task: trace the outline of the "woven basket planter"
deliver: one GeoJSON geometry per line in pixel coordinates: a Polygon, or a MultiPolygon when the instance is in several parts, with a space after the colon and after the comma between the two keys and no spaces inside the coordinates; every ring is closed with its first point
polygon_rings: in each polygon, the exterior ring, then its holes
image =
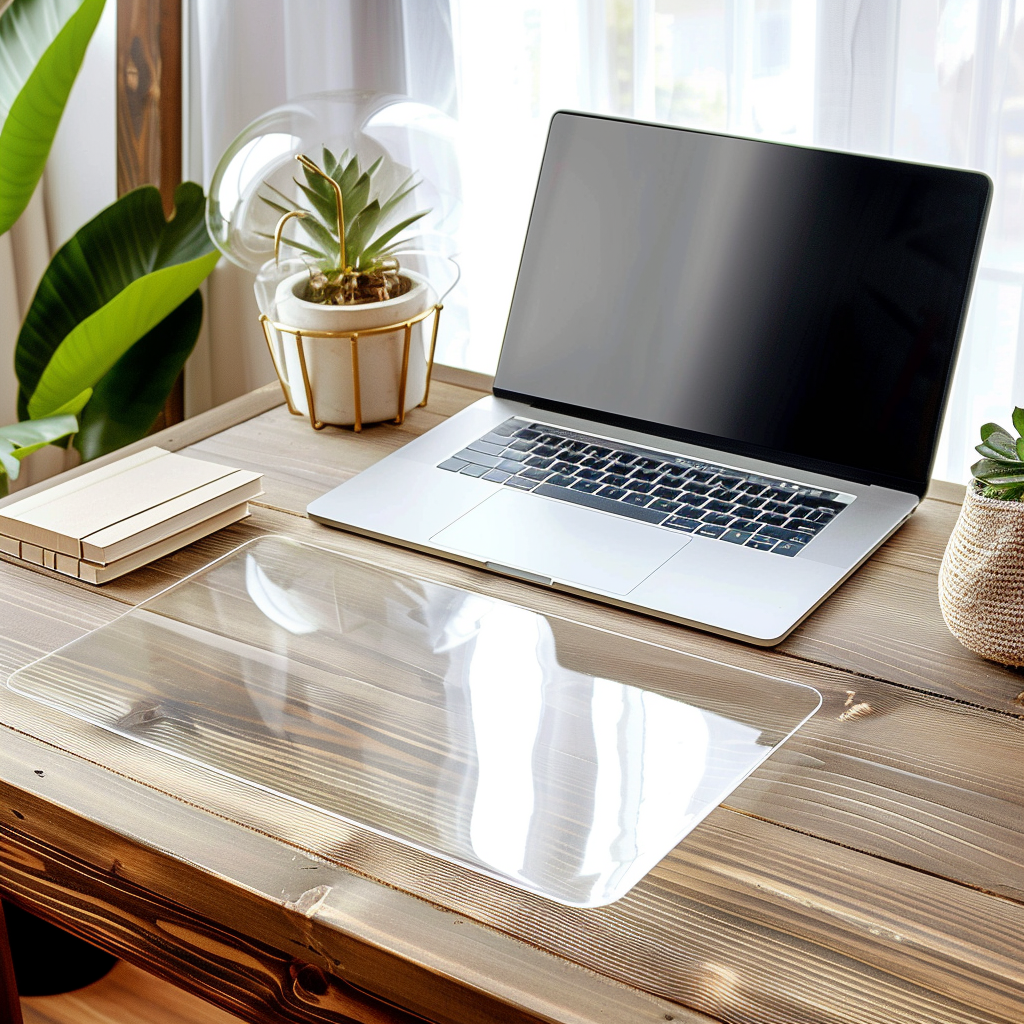
{"type": "Polygon", "coordinates": [[[1005,665],[1024,666],[1024,502],[995,500],[983,496],[970,484],[956,525],[946,548],[939,574],[939,600],[943,616],[951,632],[968,649],[986,658],[1005,665]]]}

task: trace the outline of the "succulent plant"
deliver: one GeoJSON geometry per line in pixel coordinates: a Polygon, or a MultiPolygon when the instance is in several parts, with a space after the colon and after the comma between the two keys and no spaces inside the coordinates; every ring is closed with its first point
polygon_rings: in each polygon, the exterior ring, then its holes
{"type": "Polygon", "coordinates": [[[1024,408],[1016,407],[1011,419],[1019,437],[1015,439],[1005,430],[997,424],[989,423],[981,427],[981,442],[975,449],[983,458],[971,467],[972,474],[981,493],[987,497],[1002,500],[1024,500],[1024,436],[1024,408]]]}
{"type": "Polygon", "coordinates": [[[417,187],[413,174],[385,198],[373,181],[385,162],[381,156],[363,172],[356,155],[346,150],[339,160],[324,146],[322,168],[304,154],[296,157],[303,169],[304,180],[294,179],[302,202],[297,203],[266,182],[260,199],[281,215],[275,235],[275,253],[282,240],[310,258],[311,270],[307,300],[328,304],[349,304],[384,300],[401,294],[409,287],[408,280],[400,276],[395,251],[402,243],[398,235],[429,212],[424,210],[389,225],[401,201],[417,187]],[[308,239],[283,239],[283,228],[294,217],[308,239]]]}

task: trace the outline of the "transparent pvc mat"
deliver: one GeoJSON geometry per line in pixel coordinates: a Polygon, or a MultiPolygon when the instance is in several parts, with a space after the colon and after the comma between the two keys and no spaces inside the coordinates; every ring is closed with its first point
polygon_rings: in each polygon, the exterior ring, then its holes
{"type": "Polygon", "coordinates": [[[820,695],[809,687],[726,666],[445,585],[389,571],[283,537],[254,540],[123,616],[13,675],[8,685],[28,697],[215,773],[267,791],[570,906],[595,907],[618,900],[815,711],[820,695]]]}

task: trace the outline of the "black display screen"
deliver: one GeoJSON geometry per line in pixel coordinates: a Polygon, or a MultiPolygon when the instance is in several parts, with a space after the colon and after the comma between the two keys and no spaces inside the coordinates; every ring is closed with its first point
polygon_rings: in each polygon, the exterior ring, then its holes
{"type": "Polygon", "coordinates": [[[677,436],[810,468],[847,467],[850,477],[923,489],[929,474],[992,186],[984,174],[560,112],[551,127],[495,382],[495,392],[677,436]]]}

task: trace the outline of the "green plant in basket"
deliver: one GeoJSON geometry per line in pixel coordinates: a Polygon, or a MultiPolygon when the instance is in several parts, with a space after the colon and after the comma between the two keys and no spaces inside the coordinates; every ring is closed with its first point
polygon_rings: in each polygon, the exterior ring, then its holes
{"type": "Polygon", "coordinates": [[[402,276],[394,253],[402,243],[398,235],[430,211],[420,211],[391,224],[401,202],[418,186],[411,174],[391,194],[384,197],[376,180],[384,166],[383,156],[362,171],[357,156],[345,151],[339,160],[324,146],[322,168],[304,154],[296,158],[303,168],[304,180],[294,179],[303,202],[298,204],[267,182],[264,186],[268,194],[260,193],[261,200],[281,215],[275,235],[275,252],[282,239],[311,259],[310,282],[306,300],[328,305],[346,305],[382,301],[402,295],[410,286],[409,279],[402,276]],[[307,240],[283,239],[284,226],[294,217],[305,234],[307,240]]]}
{"type": "Polygon", "coordinates": [[[975,450],[984,457],[970,468],[977,487],[985,497],[1001,500],[1024,501],[1024,435],[1024,408],[1016,407],[1011,420],[1018,435],[1015,439],[1002,427],[991,422],[981,427],[981,442],[975,450]]]}

